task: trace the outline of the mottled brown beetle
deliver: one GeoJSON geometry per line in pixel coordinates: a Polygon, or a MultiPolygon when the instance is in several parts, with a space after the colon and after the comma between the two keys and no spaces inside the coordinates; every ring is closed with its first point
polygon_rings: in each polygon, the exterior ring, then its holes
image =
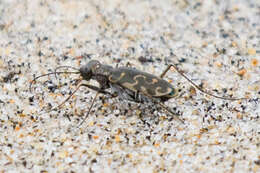
{"type": "Polygon", "coordinates": [[[133,101],[138,103],[153,102],[160,105],[162,108],[171,114],[176,118],[182,122],[184,120],[179,119],[176,113],[173,112],[167,107],[162,103],[178,95],[178,90],[171,85],[170,83],[163,79],[168,70],[172,67],[181,75],[191,83],[195,87],[202,92],[217,98],[229,100],[234,100],[247,99],[245,98],[230,98],[217,96],[203,90],[193,82],[180,71],[176,66],[172,64],[167,67],[159,77],[130,67],[124,67],[114,68],[111,66],[102,64],[96,60],[91,60],[89,63],[81,67],[79,70],[76,68],[68,66],[61,66],[55,69],[55,72],[50,73],[39,76],[35,78],[32,83],[36,81],[38,78],[52,74],[69,73],[78,73],[82,76],[83,80],[89,81],[91,79],[96,80],[100,86],[98,87],[91,85],[80,83],[77,87],[68,98],[63,101],[58,107],[59,107],[69,100],[72,95],[82,86],[84,86],[96,91],[97,92],[87,113],[80,125],[84,122],[91,110],[96,99],[98,94],[100,93],[114,97],[118,97],[122,99],[133,101]],[[74,72],[57,72],[57,69],[64,68],[71,68],[78,71],[74,72]],[[111,87],[112,92],[105,91],[111,87]]]}

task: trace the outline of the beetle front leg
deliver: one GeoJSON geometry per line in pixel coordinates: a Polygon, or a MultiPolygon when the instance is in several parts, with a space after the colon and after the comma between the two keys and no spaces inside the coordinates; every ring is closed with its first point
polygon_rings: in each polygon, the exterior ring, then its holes
{"type": "Polygon", "coordinates": [[[80,87],[84,86],[89,88],[93,90],[106,95],[110,95],[112,97],[117,97],[112,94],[106,91],[102,90],[102,89],[92,85],[84,84],[79,84],[75,90],[60,104],[56,107],[50,110],[51,111],[55,109],[59,108],[69,100],[76,92],[80,87]]]}
{"type": "Polygon", "coordinates": [[[83,86],[88,87],[88,88],[98,92],[106,95],[110,95],[112,97],[116,97],[116,95],[106,91],[98,87],[91,85],[85,84],[81,84],[81,86],[83,86]]]}

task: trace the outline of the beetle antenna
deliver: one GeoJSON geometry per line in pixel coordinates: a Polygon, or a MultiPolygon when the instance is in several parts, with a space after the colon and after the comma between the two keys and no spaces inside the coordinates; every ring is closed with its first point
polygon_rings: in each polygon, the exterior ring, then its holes
{"type": "Polygon", "coordinates": [[[63,68],[70,68],[74,70],[78,71],[78,68],[71,66],[59,66],[55,69],[55,73],[58,69],[63,68]]]}
{"type": "Polygon", "coordinates": [[[168,70],[172,67],[182,76],[188,81],[196,88],[200,91],[208,95],[212,96],[216,98],[227,100],[234,100],[232,101],[238,100],[247,99],[249,98],[238,98],[224,97],[218,96],[213,94],[209,92],[204,90],[196,84],[185,75],[184,74],[181,70],[179,70],[177,66],[173,64],[170,64],[166,70],[165,70],[161,76],[164,76],[168,70]]]}
{"type": "Polygon", "coordinates": [[[97,92],[94,98],[88,111],[86,115],[82,121],[78,126],[78,128],[84,123],[88,116],[92,108],[97,97],[99,93],[100,92],[97,92]]]}
{"type": "Polygon", "coordinates": [[[63,68],[70,68],[74,70],[79,71],[77,68],[70,66],[60,66],[56,68],[55,69],[54,71],[56,80],[57,78],[57,70],[63,68]]]}
{"type": "Polygon", "coordinates": [[[32,85],[33,84],[37,81],[35,80],[37,80],[42,77],[47,76],[54,74],[54,75],[59,74],[79,74],[80,72],[79,71],[75,72],[68,72],[65,71],[61,72],[53,72],[45,74],[35,77],[34,78],[30,83],[29,90],[30,91],[31,91],[32,85]]]}

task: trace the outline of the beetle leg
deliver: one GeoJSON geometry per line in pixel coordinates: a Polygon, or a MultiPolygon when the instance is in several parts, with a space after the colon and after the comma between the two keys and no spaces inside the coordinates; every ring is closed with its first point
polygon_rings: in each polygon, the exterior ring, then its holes
{"type": "Polygon", "coordinates": [[[153,102],[158,104],[165,110],[169,113],[173,115],[175,118],[176,119],[183,123],[185,122],[177,116],[179,116],[179,114],[173,112],[166,106],[162,103],[151,96],[147,95],[143,93],[142,92],[143,95],[150,98],[153,102]]]}
{"type": "Polygon", "coordinates": [[[175,117],[175,119],[179,120],[182,124],[183,123],[185,122],[177,116],[181,116],[180,115],[172,111],[167,107],[163,104],[159,102],[157,102],[162,108],[175,117]]]}
{"type": "Polygon", "coordinates": [[[126,65],[126,67],[132,67],[131,63],[129,62],[127,62],[126,65]]]}
{"type": "Polygon", "coordinates": [[[72,96],[73,95],[75,94],[78,89],[83,85],[81,84],[79,84],[75,90],[66,98],[63,102],[56,107],[53,108],[48,111],[49,112],[58,108],[60,108],[64,103],[65,105],[65,101],[66,103],[72,96]]]}
{"type": "Polygon", "coordinates": [[[82,121],[78,126],[78,128],[84,123],[89,114],[91,110],[98,95],[98,94],[103,93],[101,94],[109,95],[111,98],[119,96],[115,93],[112,93],[112,94],[109,92],[105,91],[105,90],[95,86],[86,84],[82,84],[79,86],[84,86],[96,91],[97,91],[97,92],[93,100],[92,101],[91,105],[86,115],[82,121]]]}
{"type": "Polygon", "coordinates": [[[232,101],[237,100],[248,100],[248,98],[240,98],[224,97],[218,96],[213,94],[208,91],[204,90],[199,86],[196,84],[185,75],[184,76],[184,72],[179,69],[176,65],[172,64],[168,65],[168,66],[160,76],[162,79],[171,67],[172,67],[183,77],[189,82],[197,89],[203,93],[204,93],[213,97],[226,100],[234,100],[232,101]]]}
{"type": "Polygon", "coordinates": [[[111,93],[104,90],[98,87],[91,85],[85,84],[81,84],[81,86],[83,86],[88,87],[88,88],[98,92],[106,95],[110,95],[112,97],[116,97],[116,95],[115,94],[111,94],[111,93]]]}
{"type": "Polygon", "coordinates": [[[110,85],[109,83],[111,89],[112,89],[113,94],[111,95],[115,95],[117,96],[121,99],[124,100],[135,101],[134,98],[134,94],[133,92],[128,90],[129,89],[124,89],[120,86],[119,85],[110,83],[110,85]]]}
{"type": "Polygon", "coordinates": [[[86,115],[82,121],[78,126],[78,128],[84,123],[90,112],[92,108],[97,97],[99,93],[100,92],[97,92],[94,98],[88,111],[86,115]]]}
{"type": "Polygon", "coordinates": [[[110,93],[99,88],[98,87],[86,84],[81,84],[83,83],[79,84],[75,90],[60,104],[56,107],[48,111],[49,112],[55,109],[59,108],[67,102],[76,92],[81,86],[84,86],[89,88],[98,92],[106,95],[110,95],[112,97],[116,97],[116,96],[110,93]]]}
{"type": "Polygon", "coordinates": [[[160,78],[163,78],[167,72],[168,72],[172,65],[168,65],[166,69],[164,70],[160,76],[160,78]]]}
{"type": "Polygon", "coordinates": [[[135,100],[138,100],[139,95],[139,91],[136,91],[134,95],[135,100]]]}

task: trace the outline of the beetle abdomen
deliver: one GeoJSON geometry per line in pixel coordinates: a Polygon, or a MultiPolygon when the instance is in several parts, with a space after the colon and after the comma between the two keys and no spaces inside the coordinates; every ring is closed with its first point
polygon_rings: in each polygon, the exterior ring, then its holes
{"type": "Polygon", "coordinates": [[[109,77],[109,82],[117,84],[134,92],[140,92],[146,95],[154,97],[167,97],[172,98],[170,97],[175,97],[177,93],[176,91],[170,83],[154,75],[130,68],[122,67],[123,68],[118,68],[113,70],[109,77]]]}

